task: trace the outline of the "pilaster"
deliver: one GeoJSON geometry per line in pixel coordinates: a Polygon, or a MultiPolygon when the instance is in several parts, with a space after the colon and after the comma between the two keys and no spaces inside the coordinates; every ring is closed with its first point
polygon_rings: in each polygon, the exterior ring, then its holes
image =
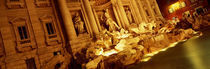
{"type": "Polygon", "coordinates": [[[93,32],[93,35],[99,34],[99,30],[97,25],[96,22],[92,9],[90,4],[89,0],[81,0],[81,2],[82,2],[86,12],[87,16],[88,19],[93,32]]]}
{"type": "Polygon", "coordinates": [[[143,22],[143,20],[139,11],[139,9],[137,5],[136,0],[131,0],[132,7],[134,11],[135,15],[134,15],[137,22],[135,23],[141,23],[142,20],[143,22]]]}
{"type": "Polygon", "coordinates": [[[151,4],[149,0],[145,0],[147,4],[146,4],[148,8],[147,8],[151,15],[154,20],[156,18],[153,10],[151,4]]]}
{"type": "Polygon", "coordinates": [[[129,26],[129,22],[126,15],[123,5],[121,1],[122,0],[117,0],[117,3],[119,4],[117,4],[119,7],[120,12],[123,19],[123,23],[125,24],[125,28],[126,30],[129,26]]]}
{"type": "Polygon", "coordinates": [[[123,7],[123,5],[121,1],[122,0],[111,0],[111,3],[112,1],[114,12],[115,10],[118,14],[122,27],[126,29],[129,27],[129,22],[126,15],[125,11],[123,7]]]}
{"type": "Polygon", "coordinates": [[[148,22],[147,16],[142,4],[143,3],[139,0],[137,0],[138,5],[140,13],[142,17],[143,21],[148,22]]]}
{"type": "Polygon", "coordinates": [[[71,15],[69,10],[68,9],[67,5],[66,2],[67,4],[66,0],[58,0],[59,7],[60,9],[61,15],[63,19],[64,24],[68,38],[68,40],[72,40],[76,38],[77,37],[75,29],[73,23],[71,15]]]}
{"type": "Polygon", "coordinates": [[[162,14],[158,5],[156,0],[154,0],[156,11],[157,9],[158,15],[158,16],[162,17],[162,14]]]}

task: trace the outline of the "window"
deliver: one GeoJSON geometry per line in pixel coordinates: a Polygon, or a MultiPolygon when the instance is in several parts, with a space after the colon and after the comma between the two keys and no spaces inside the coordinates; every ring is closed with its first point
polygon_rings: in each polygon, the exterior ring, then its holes
{"type": "Polygon", "coordinates": [[[17,42],[16,49],[17,52],[21,52],[30,51],[36,48],[33,36],[34,35],[30,32],[32,31],[31,26],[26,17],[17,17],[13,19],[9,22],[13,25],[10,25],[13,27],[16,38],[16,44],[17,42]]]}
{"type": "Polygon", "coordinates": [[[61,65],[60,63],[59,63],[55,65],[54,69],[60,69],[61,65]]]}
{"type": "Polygon", "coordinates": [[[28,69],[37,69],[36,66],[34,58],[30,58],[32,59],[28,59],[26,60],[27,68],[28,69]]]}
{"type": "Polygon", "coordinates": [[[54,55],[54,56],[62,54],[61,53],[61,51],[58,51],[53,53],[54,55]]]}
{"type": "Polygon", "coordinates": [[[21,39],[21,40],[28,39],[28,35],[27,30],[25,26],[21,26],[19,27],[18,28],[19,35],[21,39]]]}
{"type": "Polygon", "coordinates": [[[196,11],[198,15],[203,14],[204,13],[203,8],[197,8],[196,11]]]}
{"type": "Polygon", "coordinates": [[[171,13],[175,12],[175,11],[180,9],[186,7],[186,3],[184,2],[177,2],[169,6],[169,11],[168,9],[169,13],[171,13]]]}
{"type": "Polygon", "coordinates": [[[49,23],[46,23],[46,26],[48,34],[49,35],[55,34],[55,31],[53,26],[51,22],[47,22],[49,23]]]}
{"type": "Polygon", "coordinates": [[[180,5],[181,8],[186,7],[186,3],[185,2],[181,2],[180,5]]]}
{"type": "Polygon", "coordinates": [[[169,10],[169,13],[173,13],[174,11],[171,7],[169,10]]]}
{"type": "Polygon", "coordinates": [[[50,15],[45,15],[41,17],[40,18],[40,22],[42,23],[43,29],[45,33],[45,37],[47,45],[50,46],[58,44],[60,44],[60,38],[57,31],[58,31],[57,26],[56,28],[55,22],[52,16],[50,15]]]}

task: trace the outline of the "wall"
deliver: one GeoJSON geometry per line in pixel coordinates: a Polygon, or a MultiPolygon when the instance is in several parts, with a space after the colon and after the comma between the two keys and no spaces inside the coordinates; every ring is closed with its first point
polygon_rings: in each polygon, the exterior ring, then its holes
{"type": "MultiPolygon", "coordinates": [[[[0,0],[0,30],[3,42],[3,48],[5,51],[5,55],[3,56],[7,57],[4,60],[0,60],[0,69],[24,69],[31,68],[26,65],[26,60],[33,58],[35,61],[35,68],[40,69],[48,64],[56,55],[54,54],[58,52],[58,50],[62,54],[65,41],[63,39],[63,34],[60,27],[60,23],[57,18],[56,15],[57,14],[53,6],[53,0],[47,0],[43,2],[39,2],[38,0],[19,0],[19,2],[10,2],[10,0],[0,0]],[[24,43],[25,39],[24,41],[20,39],[19,35],[20,35],[18,30],[17,29],[18,26],[26,26],[27,30],[28,38],[28,42],[24,43]],[[47,30],[45,27],[45,21],[49,22],[49,21],[53,23],[54,25],[53,24],[54,30],[57,32],[53,35],[55,36],[48,35],[47,30]],[[1,65],[4,64],[6,65],[1,65]]],[[[0,59],[2,59],[2,57],[0,57],[0,59]]]]}

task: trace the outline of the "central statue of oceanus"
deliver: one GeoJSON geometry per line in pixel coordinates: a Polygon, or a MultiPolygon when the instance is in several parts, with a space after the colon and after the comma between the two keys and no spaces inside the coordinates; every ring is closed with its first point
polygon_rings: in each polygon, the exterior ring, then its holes
{"type": "Polygon", "coordinates": [[[101,20],[105,22],[106,26],[107,26],[109,31],[113,31],[121,29],[120,28],[112,18],[110,17],[108,9],[106,9],[104,15],[105,18],[101,17],[101,20]]]}

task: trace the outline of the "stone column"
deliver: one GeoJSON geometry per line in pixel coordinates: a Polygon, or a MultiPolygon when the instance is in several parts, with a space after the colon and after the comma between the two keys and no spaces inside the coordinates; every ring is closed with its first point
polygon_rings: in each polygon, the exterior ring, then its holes
{"type": "Polygon", "coordinates": [[[155,19],[155,15],[151,5],[149,0],[145,0],[147,4],[148,10],[150,13],[153,19],[155,19]]]}
{"type": "Polygon", "coordinates": [[[133,16],[136,22],[137,23],[141,23],[142,19],[143,20],[140,14],[137,4],[135,0],[131,0],[132,8],[135,14],[134,16],[133,16]]]}
{"type": "Polygon", "coordinates": [[[90,4],[89,0],[81,0],[81,2],[82,2],[86,12],[87,17],[91,26],[93,33],[93,35],[99,34],[99,32],[96,22],[92,9],[90,4]]]}
{"type": "Polygon", "coordinates": [[[140,0],[136,1],[138,2],[138,5],[140,13],[142,17],[143,21],[148,22],[147,19],[147,15],[144,9],[141,1],[140,0]]]}
{"type": "Polygon", "coordinates": [[[155,4],[156,11],[158,12],[158,16],[159,14],[162,18],[162,12],[161,14],[160,9],[158,5],[156,0],[154,0],[155,4]]]}
{"type": "Polygon", "coordinates": [[[58,2],[60,10],[63,20],[64,24],[67,34],[69,40],[72,40],[76,38],[77,37],[73,23],[71,15],[66,3],[66,0],[58,0],[58,2]]]}
{"type": "Polygon", "coordinates": [[[129,27],[129,22],[127,18],[127,15],[126,14],[122,3],[121,0],[111,0],[113,7],[114,13],[115,11],[118,15],[117,18],[118,16],[122,27],[126,29],[129,27]]]}
{"type": "Polygon", "coordinates": [[[123,28],[126,28],[121,14],[120,12],[122,12],[118,9],[120,8],[115,4],[113,6],[113,10],[116,16],[117,21],[118,19],[120,20],[116,22],[118,22],[118,25],[123,28]],[[117,17],[118,17],[118,18],[117,19],[117,17]],[[122,26],[120,26],[120,25],[121,25],[122,26]]]}
{"type": "Polygon", "coordinates": [[[127,18],[127,15],[126,14],[122,3],[121,0],[117,0],[117,1],[119,8],[123,21],[125,25],[125,28],[128,28],[129,26],[129,22],[127,18]]]}
{"type": "Polygon", "coordinates": [[[118,24],[120,28],[121,27],[122,27],[121,21],[120,20],[119,15],[116,9],[117,8],[113,6],[113,10],[118,24]]]}
{"type": "Polygon", "coordinates": [[[99,19],[98,20],[98,16],[95,9],[93,9],[93,12],[96,19],[96,23],[99,31],[103,31],[102,30],[99,19]]]}

